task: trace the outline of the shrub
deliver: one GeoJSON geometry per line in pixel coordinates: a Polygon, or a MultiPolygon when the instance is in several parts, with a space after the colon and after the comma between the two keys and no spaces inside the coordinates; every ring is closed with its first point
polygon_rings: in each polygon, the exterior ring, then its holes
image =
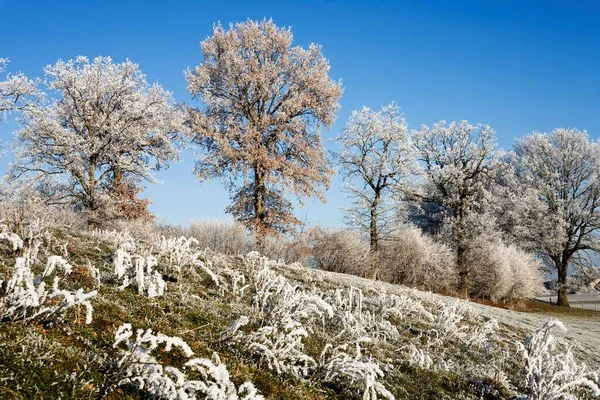
{"type": "Polygon", "coordinates": [[[316,227],[310,235],[313,243],[312,250],[312,255],[316,267],[323,270],[350,274],[362,276],[368,272],[369,260],[369,245],[361,237],[358,233],[350,230],[326,231],[316,227]]]}
{"type": "Polygon", "coordinates": [[[473,296],[477,297],[488,298],[494,301],[510,299],[516,299],[532,297],[542,289],[542,282],[541,265],[532,255],[519,249],[513,245],[506,245],[500,239],[493,242],[484,237],[473,241],[466,255],[466,261],[469,266],[471,284],[470,289],[473,296]]]}
{"type": "Polygon", "coordinates": [[[423,234],[421,230],[412,226],[399,232],[392,237],[381,243],[380,248],[379,262],[381,263],[380,272],[380,278],[391,283],[404,285],[432,291],[445,292],[454,290],[457,280],[454,257],[453,253],[449,247],[436,241],[432,238],[423,234]]]}
{"type": "Polygon", "coordinates": [[[523,358],[525,369],[525,381],[528,391],[527,396],[521,398],[525,400],[546,399],[550,400],[557,399],[574,400],[579,398],[575,393],[585,390],[591,392],[593,396],[600,396],[599,378],[597,373],[589,370],[586,364],[577,362],[569,347],[565,347],[565,343],[551,334],[552,329],[556,328],[566,333],[564,325],[558,319],[546,323],[543,327],[533,334],[527,337],[524,343],[518,343],[518,350],[523,358]]]}

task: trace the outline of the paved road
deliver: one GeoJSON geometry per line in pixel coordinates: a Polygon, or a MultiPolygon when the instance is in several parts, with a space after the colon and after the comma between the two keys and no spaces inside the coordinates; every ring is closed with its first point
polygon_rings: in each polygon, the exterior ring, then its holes
{"type": "MultiPolygon", "coordinates": [[[[571,294],[568,296],[570,304],[572,308],[578,308],[590,310],[600,311],[600,293],[595,294],[571,294]]],[[[556,303],[558,297],[554,296],[542,296],[535,299],[546,302],[556,303]]]]}

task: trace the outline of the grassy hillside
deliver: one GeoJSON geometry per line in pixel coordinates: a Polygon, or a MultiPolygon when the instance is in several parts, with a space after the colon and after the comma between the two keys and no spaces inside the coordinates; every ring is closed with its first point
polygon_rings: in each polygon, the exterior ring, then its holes
{"type": "Polygon", "coordinates": [[[576,344],[555,338],[549,325],[524,343],[525,337],[543,326],[544,318],[535,319],[535,326],[510,322],[518,313],[502,310],[496,318],[490,308],[407,288],[305,268],[299,264],[286,265],[264,258],[255,252],[242,256],[225,256],[198,247],[193,239],[149,237],[139,241],[122,232],[74,232],[37,230],[24,240],[4,232],[0,271],[0,398],[94,398],[127,399],[149,398],[270,399],[450,399],[557,398],[592,398],[600,394],[597,385],[598,358],[581,356],[576,344]],[[553,391],[564,396],[551,398],[553,391]]]}

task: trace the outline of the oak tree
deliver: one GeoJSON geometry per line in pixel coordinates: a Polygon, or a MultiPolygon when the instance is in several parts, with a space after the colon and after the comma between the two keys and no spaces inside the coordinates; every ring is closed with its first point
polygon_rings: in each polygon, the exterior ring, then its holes
{"type": "Polygon", "coordinates": [[[258,248],[267,233],[281,231],[296,223],[288,193],[302,198],[316,195],[324,200],[321,186],[327,187],[332,173],[321,140],[320,127],[329,127],[333,124],[342,90],[341,83],[333,81],[329,76],[329,64],[322,54],[320,45],[311,44],[307,49],[294,45],[291,30],[278,27],[270,19],[258,22],[249,21],[230,26],[228,30],[217,24],[212,36],[201,42],[203,61],[192,71],[187,71],[187,80],[190,93],[202,101],[202,107],[191,110],[191,124],[196,133],[194,141],[202,150],[197,159],[195,172],[201,182],[214,177],[223,178],[231,190],[233,204],[227,209],[239,221],[256,230],[258,248]]]}
{"type": "Polygon", "coordinates": [[[175,106],[171,94],[157,84],[149,85],[138,65],[128,60],[122,63],[114,63],[110,57],[97,57],[91,63],[86,57],[80,56],[73,60],[60,61],[45,68],[44,86],[50,100],[46,103],[26,109],[23,114],[23,126],[16,134],[15,146],[17,150],[13,171],[16,177],[31,174],[41,179],[53,176],[60,176],[65,178],[61,199],[76,202],[87,214],[89,229],[95,228],[100,214],[106,206],[112,203],[108,192],[111,187],[119,187],[120,180],[127,178],[128,182],[153,181],[151,170],[163,167],[178,154],[177,146],[185,125],[185,113],[175,106]]]}

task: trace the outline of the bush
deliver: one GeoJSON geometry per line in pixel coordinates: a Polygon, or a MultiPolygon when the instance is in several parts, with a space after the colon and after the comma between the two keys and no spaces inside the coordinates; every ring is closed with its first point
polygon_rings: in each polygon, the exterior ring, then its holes
{"type": "Polygon", "coordinates": [[[323,270],[357,275],[362,276],[368,272],[369,260],[369,245],[361,238],[360,234],[350,230],[327,231],[320,228],[315,228],[310,235],[312,243],[312,256],[316,267],[323,270]]]}
{"type": "Polygon", "coordinates": [[[474,240],[467,252],[466,259],[470,273],[470,295],[477,297],[488,298],[494,301],[502,300],[527,298],[532,297],[542,290],[542,281],[541,264],[530,254],[512,245],[506,245],[500,239],[493,242],[486,238],[474,240]]]}
{"type": "Polygon", "coordinates": [[[293,233],[279,236],[265,236],[263,244],[263,251],[264,255],[271,259],[277,260],[287,264],[298,262],[304,265],[308,265],[312,262],[311,257],[311,247],[309,241],[310,240],[309,235],[305,234],[302,232],[293,233]]]}
{"type": "Polygon", "coordinates": [[[197,247],[203,249],[207,248],[216,252],[232,255],[236,255],[245,253],[247,249],[247,241],[246,228],[241,224],[236,222],[213,220],[204,220],[200,221],[193,221],[189,226],[185,227],[163,224],[158,226],[157,230],[159,234],[167,238],[180,237],[182,236],[195,238],[198,242],[197,247]]]}
{"type": "Polygon", "coordinates": [[[380,272],[380,278],[385,281],[396,284],[401,284],[426,290],[440,292],[447,292],[455,290],[457,279],[454,256],[450,248],[428,236],[424,235],[420,229],[413,227],[408,227],[381,243],[380,248],[379,262],[381,263],[380,272]]]}

